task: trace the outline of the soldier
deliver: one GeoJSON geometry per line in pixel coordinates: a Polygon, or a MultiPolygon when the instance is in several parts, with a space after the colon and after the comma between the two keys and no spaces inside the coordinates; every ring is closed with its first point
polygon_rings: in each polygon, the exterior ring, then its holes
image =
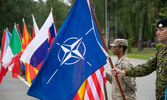
{"type": "Polygon", "coordinates": [[[164,43],[165,45],[165,47],[160,48],[156,53],[152,59],[148,60],[145,64],[139,65],[135,67],[131,67],[130,69],[122,70],[122,71],[118,69],[115,68],[111,70],[112,74],[115,75],[120,76],[124,76],[139,77],[148,75],[154,71],[156,71],[156,100],[164,100],[165,95],[165,91],[167,84],[167,18],[163,19],[161,19],[157,24],[157,30],[156,34],[158,38],[158,41],[160,41],[164,43]]]}
{"type": "MultiPolygon", "coordinates": [[[[116,63],[115,68],[117,68],[121,70],[129,69],[129,68],[133,66],[130,62],[125,53],[126,49],[128,45],[128,44],[127,40],[123,39],[115,39],[113,43],[109,45],[112,46],[112,51],[114,55],[117,55],[118,59],[116,63]]],[[[129,77],[119,77],[119,81],[123,90],[126,100],[136,100],[136,85],[135,78],[129,77]]],[[[107,73],[106,76],[107,74],[107,79],[112,85],[112,100],[122,100],[122,97],[116,81],[114,77],[114,76],[110,75],[112,74],[107,73]]]]}

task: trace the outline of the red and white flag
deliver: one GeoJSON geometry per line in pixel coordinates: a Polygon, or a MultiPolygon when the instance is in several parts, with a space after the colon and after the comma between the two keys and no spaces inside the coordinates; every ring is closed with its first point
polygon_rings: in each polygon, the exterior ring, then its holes
{"type": "Polygon", "coordinates": [[[87,80],[87,84],[85,93],[84,100],[104,100],[104,85],[106,82],[106,74],[103,66],[102,68],[101,68],[95,72],[90,76],[89,76],[87,80]]]}
{"type": "Polygon", "coordinates": [[[3,60],[5,56],[7,48],[9,44],[11,36],[11,34],[8,30],[4,30],[3,37],[2,36],[1,50],[1,54],[0,58],[1,64],[0,77],[0,84],[3,78],[3,75],[4,77],[8,69],[3,66],[3,60]]]}
{"type": "Polygon", "coordinates": [[[16,26],[15,24],[12,32],[12,35],[8,46],[3,60],[3,64],[2,64],[6,70],[6,68],[8,68],[11,63],[14,64],[12,70],[12,76],[15,78],[17,78],[19,74],[19,64],[20,66],[19,58],[19,54],[21,51],[21,44],[20,37],[16,28],[16,26]]]}
{"type": "Polygon", "coordinates": [[[104,100],[104,86],[107,81],[106,80],[106,73],[104,69],[104,67],[101,67],[100,69],[95,72],[90,76],[87,79],[82,85],[74,97],[73,100],[104,100]]]}

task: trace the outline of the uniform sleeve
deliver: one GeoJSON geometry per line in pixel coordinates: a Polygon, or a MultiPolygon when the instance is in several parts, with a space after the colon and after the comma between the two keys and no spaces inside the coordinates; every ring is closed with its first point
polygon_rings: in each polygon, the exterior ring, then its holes
{"type": "MultiPolygon", "coordinates": [[[[126,77],[122,77],[124,82],[125,82],[126,87],[126,91],[127,90],[135,92],[137,89],[135,79],[134,77],[130,77],[124,76],[126,77]]],[[[122,66],[123,65],[122,67],[124,69],[122,70],[129,69],[133,66],[130,62],[123,62],[122,66]]]]}
{"type": "Polygon", "coordinates": [[[130,69],[126,69],[125,72],[126,72],[126,76],[136,77],[140,77],[145,76],[151,73],[156,70],[157,65],[156,67],[157,63],[157,58],[155,54],[155,58],[154,56],[151,60],[148,60],[145,64],[139,65],[135,67],[131,67],[130,69]]]}
{"type": "Polygon", "coordinates": [[[107,82],[108,81],[109,81],[111,85],[112,83],[112,77],[110,73],[106,73],[107,82]]]}
{"type": "Polygon", "coordinates": [[[137,88],[135,80],[137,78],[133,77],[129,77],[125,76],[124,78],[123,76],[124,83],[125,81],[126,89],[127,87],[129,91],[130,90],[134,92],[138,91],[137,90],[137,88]]]}

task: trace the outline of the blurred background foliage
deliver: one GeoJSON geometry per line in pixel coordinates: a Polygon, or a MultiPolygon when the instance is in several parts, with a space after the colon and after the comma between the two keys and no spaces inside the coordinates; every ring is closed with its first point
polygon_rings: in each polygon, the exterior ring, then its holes
{"type": "MultiPolygon", "coordinates": [[[[151,47],[151,43],[157,43],[156,34],[155,36],[156,28],[156,24],[159,19],[167,17],[167,1],[165,0],[93,0],[94,8],[95,8],[96,16],[102,32],[105,37],[105,9],[105,1],[107,1],[107,21],[108,29],[107,31],[109,34],[108,44],[112,42],[114,38],[123,38],[130,39],[128,40],[132,43],[129,44],[134,47],[138,47],[138,51],[140,51],[145,47],[151,47]]],[[[59,29],[63,23],[69,12],[75,1],[76,0],[44,0],[46,1],[40,0],[36,1],[32,0],[0,0],[0,40],[1,42],[4,28],[8,28],[10,32],[12,31],[14,24],[15,23],[19,24],[20,29],[22,34],[23,26],[22,18],[24,18],[28,28],[31,35],[32,31],[32,19],[31,15],[34,14],[36,20],[39,27],[40,28],[46,19],[52,6],[53,10],[57,27],[59,31],[59,29]]]]}

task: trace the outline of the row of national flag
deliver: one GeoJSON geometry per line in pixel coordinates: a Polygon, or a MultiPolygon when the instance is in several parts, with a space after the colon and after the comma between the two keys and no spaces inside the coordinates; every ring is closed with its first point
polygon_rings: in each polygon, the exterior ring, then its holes
{"type": "MultiPolygon", "coordinates": [[[[12,34],[7,30],[9,29],[4,30],[2,42],[1,47],[1,56],[0,61],[1,61],[0,78],[0,83],[1,83],[3,78],[8,70],[8,67],[11,65],[13,65],[12,70],[12,76],[15,78],[17,78],[20,72],[20,66],[21,64],[21,68],[26,71],[26,72],[25,77],[26,75],[26,79],[31,85],[31,82],[35,77],[37,73],[37,70],[36,70],[30,65],[26,63],[22,62],[19,61],[20,57],[24,51],[24,50],[26,47],[31,41],[31,37],[27,29],[25,21],[23,19],[23,33],[22,37],[21,35],[18,24],[15,24],[13,29],[12,34]],[[34,75],[34,71],[36,72],[34,75]],[[26,67],[26,70],[25,69],[26,67]]],[[[39,30],[35,20],[34,16],[32,16],[33,20],[33,34],[37,34],[39,30]]]]}
{"type": "Polygon", "coordinates": [[[76,0],[69,14],[58,32],[55,24],[52,10],[41,28],[39,29],[33,16],[33,28],[32,39],[29,33],[24,20],[23,21],[23,36],[21,41],[18,30],[15,25],[11,35],[8,30],[4,30],[4,35],[2,40],[1,62],[0,81],[2,79],[10,65],[13,64],[13,70],[12,68],[13,77],[17,77],[19,74],[20,62],[21,60],[22,69],[25,69],[25,74],[26,79],[31,86],[30,87],[27,94],[34,97],[44,100],[81,100],[104,100],[104,86],[106,82],[106,78],[105,71],[103,66],[106,64],[106,60],[108,55],[105,51],[103,47],[102,41],[99,34],[96,23],[91,11],[91,7],[88,0],[76,0]]]}
{"type": "Polygon", "coordinates": [[[11,34],[8,30],[7,28],[6,30],[4,30],[2,39],[1,48],[1,54],[0,58],[1,64],[0,79],[0,83],[2,81],[3,77],[3,75],[4,77],[8,69],[8,67],[5,67],[3,64],[4,59],[6,52],[8,46],[11,38],[11,34]]]}
{"type": "MultiPolygon", "coordinates": [[[[0,75],[1,79],[2,79],[4,75],[5,75],[7,70],[9,66],[9,65],[13,64],[12,72],[12,76],[16,78],[18,77],[19,71],[19,66],[20,62],[19,57],[19,53],[21,50],[21,43],[19,35],[17,29],[16,24],[13,29],[11,39],[10,37],[9,39],[9,34],[8,37],[7,37],[7,33],[11,34],[8,32],[7,31],[9,30],[4,31],[6,34],[5,36],[5,33],[4,35],[3,33],[4,37],[6,36],[6,38],[5,40],[4,38],[4,42],[8,42],[7,46],[2,47],[3,48],[2,51],[3,54],[0,55],[3,55],[1,62],[1,71],[0,75]],[[10,43],[9,41],[10,40],[10,43]]],[[[3,39],[2,42],[3,43],[3,39]]],[[[3,44],[1,45],[3,46],[3,44]]]]}

